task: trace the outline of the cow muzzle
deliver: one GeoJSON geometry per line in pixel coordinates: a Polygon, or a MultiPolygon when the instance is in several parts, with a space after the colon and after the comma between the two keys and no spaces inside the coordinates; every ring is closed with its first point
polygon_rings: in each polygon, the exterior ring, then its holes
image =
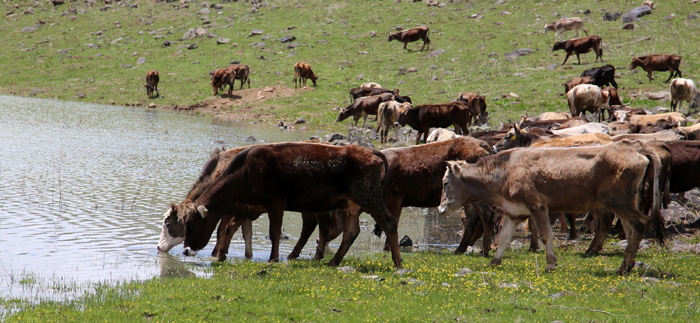
{"type": "Polygon", "coordinates": [[[194,250],[189,247],[187,247],[183,249],[183,255],[188,256],[195,256],[198,252],[198,250],[194,250]]]}

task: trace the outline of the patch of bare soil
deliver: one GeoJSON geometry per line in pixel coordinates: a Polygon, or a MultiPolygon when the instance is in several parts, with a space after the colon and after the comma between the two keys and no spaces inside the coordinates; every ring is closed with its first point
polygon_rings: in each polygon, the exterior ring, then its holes
{"type": "Polygon", "coordinates": [[[269,86],[262,88],[255,88],[239,90],[234,90],[232,94],[228,96],[227,91],[220,92],[219,95],[198,103],[192,105],[180,106],[157,106],[157,108],[162,108],[183,111],[196,111],[215,114],[222,119],[238,121],[243,120],[250,120],[269,119],[274,116],[274,106],[268,106],[264,109],[259,109],[265,102],[272,99],[289,97],[305,91],[310,91],[314,89],[310,87],[299,89],[295,89],[283,86],[269,86]],[[231,108],[239,108],[240,107],[245,107],[231,112],[231,108]]]}

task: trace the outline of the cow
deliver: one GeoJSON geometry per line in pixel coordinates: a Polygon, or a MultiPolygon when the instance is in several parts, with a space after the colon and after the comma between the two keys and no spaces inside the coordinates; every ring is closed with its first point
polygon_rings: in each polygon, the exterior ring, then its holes
{"type": "Polygon", "coordinates": [[[601,123],[591,122],[578,126],[569,128],[549,130],[554,134],[564,137],[583,134],[592,133],[601,133],[609,135],[610,133],[609,127],[605,124],[601,123]]]}
{"type": "Polygon", "coordinates": [[[612,85],[616,90],[618,86],[614,78],[615,76],[615,67],[609,64],[599,67],[585,70],[581,73],[581,77],[592,77],[594,80],[594,84],[600,87],[612,85]]]}
{"type": "Polygon", "coordinates": [[[422,27],[418,27],[406,30],[399,31],[395,33],[390,33],[388,38],[388,42],[396,40],[404,44],[404,51],[406,51],[406,47],[408,43],[416,41],[420,39],[423,41],[423,45],[420,50],[421,52],[426,45],[429,51],[430,42],[429,35],[429,28],[425,26],[420,26],[422,27]]]}
{"type": "Polygon", "coordinates": [[[396,96],[400,95],[399,94],[399,89],[392,89],[376,88],[358,87],[350,90],[351,101],[349,102],[353,102],[358,98],[386,93],[390,93],[396,96]]]}
{"type": "Polygon", "coordinates": [[[487,123],[488,119],[488,113],[485,108],[487,108],[484,96],[473,93],[467,92],[463,92],[458,96],[457,101],[461,101],[465,102],[469,106],[470,112],[470,119],[468,122],[467,127],[471,126],[472,122],[476,125],[483,124],[487,123]]]}
{"type": "Polygon", "coordinates": [[[421,135],[423,136],[423,141],[426,141],[431,128],[436,127],[446,127],[453,125],[457,134],[462,135],[470,133],[467,127],[468,121],[470,117],[469,112],[469,107],[463,101],[454,101],[454,102],[439,104],[427,104],[414,106],[402,112],[398,117],[398,121],[401,126],[409,125],[414,129],[418,131],[415,144],[419,144],[421,135]]]}
{"type": "Polygon", "coordinates": [[[653,126],[657,121],[662,120],[666,120],[673,123],[685,126],[687,122],[687,118],[683,114],[676,112],[669,112],[671,113],[666,113],[650,115],[634,115],[630,116],[629,120],[632,126],[638,126],[636,125],[647,126],[653,126]]]}
{"type": "Polygon", "coordinates": [[[647,115],[647,112],[643,108],[639,108],[633,109],[629,107],[620,105],[615,106],[611,104],[612,116],[612,120],[620,122],[628,122],[629,118],[633,115],[647,115]]]}
{"type": "Polygon", "coordinates": [[[159,78],[159,74],[157,70],[152,70],[147,73],[146,77],[146,81],[145,85],[144,85],[147,91],[147,95],[149,99],[152,99],[159,96],[158,89],[159,78]],[[155,92],[155,97],[153,94],[154,90],[155,92]]]}
{"type": "Polygon", "coordinates": [[[504,225],[499,237],[497,252],[491,261],[491,265],[500,265],[506,248],[510,243],[517,224],[531,217],[546,248],[547,262],[545,272],[553,272],[557,264],[554,248],[553,237],[548,218],[548,213],[583,213],[593,209],[604,208],[614,213],[621,219],[627,235],[628,243],[619,273],[629,272],[634,266],[636,254],[644,231],[650,223],[658,224],[661,217],[660,211],[661,195],[660,181],[661,159],[654,149],[638,141],[623,141],[607,145],[590,147],[560,148],[539,148],[517,149],[481,158],[475,165],[459,161],[449,161],[443,180],[443,197],[438,210],[443,215],[469,203],[477,202],[491,205],[505,214],[504,225]],[[651,201],[648,216],[644,205],[640,201],[651,201]]]}
{"type": "Polygon", "coordinates": [[[560,138],[560,136],[553,134],[550,130],[539,128],[534,128],[522,129],[519,125],[515,124],[497,144],[493,145],[493,151],[498,152],[518,147],[527,147],[535,143],[535,142],[549,140],[555,138],[560,138]]]}
{"type": "Polygon", "coordinates": [[[483,141],[487,143],[488,145],[492,147],[505,137],[509,130],[491,130],[489,131],[473,132],[469,134],[469,136],[483,141]]]}
{"type": "Polygon", "coordinates": [[[675,111],[680,110],[680,106],[683,101],[688,102],[688,115],[691,115],[691,109],[700,105],[700,93],[691,79],[675,78],[670,83],[669,89],[671,96],[671,111],[675,111]]]}
{"type": "Polygon", "coordinates": [[[364,88],[373,88],[371,89],[378,88],[382,88],[382,86],[380,84],[372,82],[366,82],[359,87],[364,88]]]}
{"type": "Polygon", "coordinates": [[[574,87],[567,94],[567,99],[570,111],[572,116],[578,116],[581,114],[585,115],[585,112],[590,112],[593,114],[598,113],[598,121],[602,121],[602,113],[601,109],[605,108],[609,109],[608,96],[606,92],[604,92],[597,86],[589,84],[582,84],[574,87]]]}
{"type": "Polygon", "coordinates": [[[574,30],[575,37],[579,37],[579,30],[582,30],[588,37],[588,30],[583,28],[583,22],[581,18],[577,17],[570,18],[563,18],[556,21],[550,24],[545,24],[544,29],[545,34],[549,31],[555,31],[555,41],[557,41],[559,35],[566,31],[574,30]]]}
{"type": "Polygon", "coordinates": [[[226,67],[230,72],[230,76],[228,86],[229,84],[229,95],[231,95],[233,90],[233,86],[236,79],[240,80],[241,84],[239,90],[241,90],[246,82],[250,90],[250,77],[249,79],[250,71],[250,66],[243,64],[231,64],[226,67]]]}
{"type": "MultiPolygon", "coordinates": [[[[277,261],[279,257],[279,244],[284,210],[300,212],[324,212],[352,207],[358,207],[369,213],[387,235],[395,268],[400,268],[402,262],[399,250],[396,221],[385,205],[384,192],[388,168],[387,159],[381,152],[355,145],[341,147],[311,143],[281,143],[253,146],[237,154],[222,174],[194,202],[181,205],[172,210],[185,225],[183,254],[193,256],[205,246],[218,221],[227,213],[236,214],[226,229],[235,228],[248,219],[253,220],[267,212],[270,223],[270,237],[272,241],[270,261],[277,261]]],[[[338,265],[354,239],[344,236],[342,243],[329,265],[338,265]]]]}
{"type": "Polygon", "coordinates": [[[574,87],[581,84],[593,84],[595,83],[595,79],[591,77],[587,76],[583,76],[585,77],[576,77],[564,83],[565,89],[565,94],[567,93],[574,87]]]}
{"type": "Polygon", "coordinates": [[[356,127],[358,122],[361,117],[364,117],[362,129],[365,127],[366,121],[368,115],[377,115],[379,106],[381,102],[395,101],[395,96],[391,93],[385,93],[383,94],[359,98],[352,103],[347,108],[342,108],[335,122],[340,122],[351,116],[354,118],[354,126],[356,127]]]}
{"type": "Polygon", "coordinates": [[[682,78],[682,73],[679,68],[681,61],[681,56],[673,54],[669,55],[659,54],[655,54],[651,55],[643,56],[633,58],[630,67],[630,71],[640,66],[646,73],[650,83],[653,79],[652,74],[653,71],[670,71],[669,78],[664,82],[669,82],[674,77],[682,78]]]}
{"type": "MultiPolygon", "coordinates": [[[[211,75],[210,85],[212,86],[213,90],[213,94],[214,96],[218,95],[218,91],[224,87],[225,85],[229,85],[231,83],[230,78],[231,80],[231,70],[225,68],[221,68],[215,70],[211,75]]],[[[231,91],[231,87],[229,93],[229,95],[231,91]]]]}
{"type": "Polygon", "coordinates": [[[455,132],[447,129],[441,128],[434,128],[430,133],[426,140],[426,143],[430,143],[440,141],[450,140],[459,137],[455,132]]]}
{"type": "Polygon", "coordinates": [[[523,119],[524,123],[526,121],[534,122],[551,120],[568,119],[572,117],[569,113],[555,112],[545,112],[537,116],[531,117],[524,117],[523,119]]]}
{"type": "Polygon", "coordinates": [[[314,74],[309,64],[305,62],[297,62],[294,66],[295,75],[293,81],[295,84],[295,90],[297,87],[297,79],[301,87],[303,80],[303,88],[306,88],[306,83],[307,79],[311,79],[315,87],[317,85],[316,82],[318,76],[314,74]]]}
{"type": "Polygon", "coordinates": [[[594,35],[587,37],[572,39],[562,42],[555,42],[552,51],[564,49],[566,53],[565,61],[560,65],[564,65],[568,59],[572,54],[576,54],[579,66],[581,64],[579,54],[586,53],[593,51],[596,55],[596,63],[600,57],[601,62],[603,61],[602,40],[600,36],[594,35]]]}
{"type": "Polygon", "coordinates": [[[612,136],[613,141],[619,141],[632,139],[637,140],[643,142],[655,141],[662,142],[672,142],[677,141],[682,139],[684,137],[673,131],[668,130],[664,130],[655,133],[645,134],[632,133],[612,136]]]}
{"type": "MultiPolygon", "coordinates": [[[[386,142],[389,130],[397,124],[398,117],[402,109],[406,109],[411,107],[410,103],[400,103],[396,101],[387,101],[379,104],[378,111],[378,127],[376,131],[380,134],[380,143],[386,142]]],[[[397,137],[396,132],[394,137],[397,137]]]]}

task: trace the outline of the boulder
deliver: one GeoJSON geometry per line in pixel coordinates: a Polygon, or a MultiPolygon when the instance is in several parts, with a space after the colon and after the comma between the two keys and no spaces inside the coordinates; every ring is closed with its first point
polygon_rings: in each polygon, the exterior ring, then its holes
{"type": "Polygon", "coordinates": [[[622,15],[623,24],[624,23],[632,22],[637,20],[641,17],[645,15],[651,14],[652,12],[650,7],[645,5],[641,5],[643,6],[640,6],[630,10],[622,15]]]}

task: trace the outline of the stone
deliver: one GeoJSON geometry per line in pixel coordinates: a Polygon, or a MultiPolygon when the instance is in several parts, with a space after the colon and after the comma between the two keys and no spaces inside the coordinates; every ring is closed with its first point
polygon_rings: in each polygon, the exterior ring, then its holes
{"type": "Polygon", "coordinates": [[[32,32],[36,30],[38,28],[34,27],[30,27],[28,26],[22,29],[22,32],[26,33],[27,32],[32,32]]]}
{"type": "Polygon", "coordinates": [[[162,47],[168,47],[172,44],[168,41],[164,41],[162,45],[164,46],[162,47]]]}
{"type": "Polygon", "coordinates": [[[468,274],[472,274],[474,272],[471,269],[467,268],[460,268],[457,273],[456,273],[453,275],[457,277],[461,276],[464,276],[468,274]]]}
{"type": "Polygon", "coordinates": [[[196,35],[202,37],[200,36],[204,36],[208,34],[208,32],[205,28],[199,27],[195,29],[195,31],[196,35]]]}
{"type": "Polygon", "coordinates": [[[641,5],[643,6],[640,6],[630,10],[622,15],[622,17],[623,23],[632,22],[637,20],[641,17],[645,15],[651,14],[652,12],[650,7],[645,5],[641,5]]]}
{"type": "Polygon", "coordinates": [[[431,52],[431,53],[426,56],[430,57],[437,57],[442,54],[446,52],[444,49],[438,49],[431,52]]]}
{"type": "Polygon", "coordinates": [[[193,39],[197,37],[197,33],[195,28],[191,28],[180,38],[183,40],[188,40],[193,39]]]}
{"type": "Polygon", "coordinates": [[[527,48],[523,48],[521,49],[517,49],[511,52],[504,54],[505,57],[511,59],[530,54],[532,51],[531,49],[527,48]]]}
{"type": "Polygon", "coordinates": [[[425,284],[425,282],[418,280],[414,278],[409,278],[404,281],[400,282],[404,285],[421,285],[425,284]]]}
{"type": "Polygon", "coordinates": [[[666,16],[662,19],[665,20],[669,20],[677,17],[678,16],[674,14],[670,14],[666,16]]]}
{"type": "Polygon", "coordinates": [[[198,47],[197,43],[193,43],[188,46],[187,47],[188,50],[190,50],[198,48],[198,47]]]}
{"type": "Polygon", "coordinates": [[[232,40],[229,38],[218,38],[216,42],[216,43],[220,45],[221,44],[226,44],[230,42],[232,40]]]}
{"type": "Polygon", "coordinates": [[[156,104],[152,102],[150,104],[149,102],[148,108],[156,108],[156,104]]]}
{"type": "Polygon", "coordinates": [[[410,273],[414,272],[412,271],[414,270],[406,269],[400,269],[395,272],[395,273],[399,275],[404,275],[410,273]]]}
{"type": "Polygon", "coordinates": [[[409,73],[413,73],[417,72],[417,68],[413,67],[411,68],[410,68],[406,71],[409,73]]]}
{"type": "Polygon", "coordinates": [[[263,32],[263,30],[258,29],[254,29],[245,37],[250,37],[256,35],[261,35],[263,32]]]}
{"type": "Polygon", "coordinates": [[[635,27],[634,23],[630,23],[632,22],[628,23],[625,23],[622,27],[623,30],[634,30],[635,28],[635,27]]]}
{"type": "Polygon", "coordinates": [[[146,62],[146,58],[144,57],[139,57],[137,60],[136,64],[139,65],[141,65],[145,63],[146,62]]]}
{"type": "Polygon", "coordinates": [[[292,42],[292,41],[296,40],[296,37],[292,35],[288,35],[281,38],[280,41],[282,43],[292,42]]]}
{"type": "Polygon", "coordinates": [[[197,14],[202,15],[206,15],[210,14],[211,11],[207,8],[204,8],[202,9],[198,11],[197,10],[197,14]]]}

